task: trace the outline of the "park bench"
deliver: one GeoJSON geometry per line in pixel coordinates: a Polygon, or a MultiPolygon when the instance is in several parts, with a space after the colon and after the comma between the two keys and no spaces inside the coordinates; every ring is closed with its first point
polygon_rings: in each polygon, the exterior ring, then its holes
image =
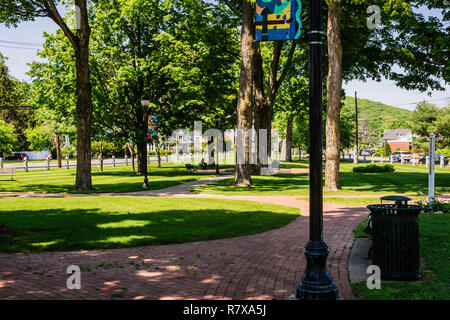
{"type": "Polygon", "coordinates": [[[187,172],[192,172],[197,173],[197,168],[191,164],[190,163],[186,163],[185,165],[187,170],[189,171],[187,172]]]}
{"type": "Polygon", "coordinates": [[[16,172],[16,168],[0,168],[0,176],[3,175],[11,176],[10,177],[11,181],[13,180],[15,172],[16,172]]]}

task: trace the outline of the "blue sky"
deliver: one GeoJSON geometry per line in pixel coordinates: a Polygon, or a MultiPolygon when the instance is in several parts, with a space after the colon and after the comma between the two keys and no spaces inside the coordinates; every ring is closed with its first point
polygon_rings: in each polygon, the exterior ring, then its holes
{"type": "MultiPolygon", "coordinates": [[[[58,28],[54,22],[48,18],[40,18],[32,22],[27,22],[21,23],[15,30],[14,28],[8,29],[4,25],[0,25],[0,51],[4,56],[8,57],[7,64],[12,75],[18,79],[23,80],[30,80],[26,73],[29,68],[27,63],[39,60],[36,53],[43,41],[43,32],[52,33],[58,28]],[[20,44],[15,42],[22,42],[29,43],[26,45],[20,44]]],[[[431,97],[426,93],[415,91],[408,91],[397,87],[392,81],[386,80],[379,82],[369,80],[368,82],[354,81],[342,84],[348,95],[353,96],[356,90],[358,93],[358,98],[364,98],[411,110],[415,108],[415,103],[425,100],[434,100],[430,101],[440,106],[446,106],[450,104],[450,85],[445,85],[445,91],[440,91],[432,92],[431,97]]],[[[432,11],[421,7],[419,11],[426,15],[433,15],[440,16],[440,12],[432,11]]]]}

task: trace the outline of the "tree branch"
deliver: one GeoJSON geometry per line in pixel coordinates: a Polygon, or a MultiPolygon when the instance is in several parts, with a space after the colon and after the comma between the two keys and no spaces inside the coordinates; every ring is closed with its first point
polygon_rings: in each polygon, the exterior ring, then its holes
{"type": "Polygon", "coordinates": [[[46,8],[47,12],[49,16],[62,30],[73,46],[75,48],[78,44],[78,40],[77,36],[73,34],[71,30],[68,27],[60,15],[55,5],[53,0],[47,0],[47,1],[43,3],[46,8]]]}
{"type": "Polygon", "coordinates": [[[291,65],[296,46],[297,46],[297,40],[296,40],[294,41],[293,41],[289,52],[288,54],[288,58],[285,64],[282,72],[279,79],[277,80],[276,81],[274,89],[274,93],[275,95],[284,80],[291,65]]]}
{"type": "Polygon", "coordinates": [[[268,95],[272,97],[275,96],[277,80],[276,78],[277,76],[278,69],[282,46],[283,42],[279,41],[278,41],[274,43],[274,44],[271,61],[269,72],[268,85],[268,95]]]}

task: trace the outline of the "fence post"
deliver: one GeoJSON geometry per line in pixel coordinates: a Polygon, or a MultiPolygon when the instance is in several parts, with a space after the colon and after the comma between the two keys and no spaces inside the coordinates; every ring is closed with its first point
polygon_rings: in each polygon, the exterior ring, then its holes
{"type": "Polygon", "coordinates": [[[47,156],[46,159],[46,170],[49,171],[50,171],[50,156],[47,156]]]}
{"type": "Polygon", "coordinates": [[[403,166],[404,162],[404,158],[405,157],[401,156],[401,163],[403,166]]]}
{"type": "Polygon", "coordinates": [[[366,155],[364,155],[364,160],[362,161],[366,162],[366,155]]]}
{"type": "Polygon", "coordinates": [[[112,156],[112,167],[115,167],[115,156],[112,156]]]}
{"type": "Polygon", "coordinates": [[[429,156],[427,156],[426,159],[426,167],[429,167],[429,156]]]}
{"type": "Polygon", "coordinates": [[[442,155],[440,157],[440,168],[444,168],[444,159],[442,155]]]}
{"type": "Polygon", "coordinates": [[[28,157],[24,157],[24,172],[28,172],[28,157]]]}
{"type": "Polygon", "coordinates": [[[66,169],[69,169],[70,167],[69,161],[69,157],[67,156],[66,155],[65,161],[65,165],[66,169]]]}
{"type": "Polygon", "coordinates": [[[166,151],[165,155],[166,163],[168,162],[168,154],[166,151]]]}
{"type": "Polygon", "coordinates": [[[371,163],[374,163],[374,153],[372,154],[371,163]]]}
{"type": "Polygon", "coordinates": [[[412,165],[415,166],[416,166],[415,158],[415,154],[413,154],[412,157],[412,165]]]}
{"type": "Polygon", "coordinates": [[[3,158],[0,157],[0,168],[3,168],[3,158]]]}
{"type": "Polygon", "coordinates": [[[390,158],[390,164],[393,164],[393,155],[391,155],[390,158]]]}
{"type": "Polygon", "coordinates": [[[383,161],[383,155],[381,155],[381,159],[380,162],[382,165],[383,161]]]}
{"type": "Polygon", "coordinates": [[[128,166],[128,158],[126,154],[125,157],[125,166],[128,166]]]}

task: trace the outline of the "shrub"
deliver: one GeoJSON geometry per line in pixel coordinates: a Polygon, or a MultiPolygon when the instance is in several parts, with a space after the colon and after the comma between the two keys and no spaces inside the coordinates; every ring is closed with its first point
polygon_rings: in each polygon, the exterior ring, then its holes
{"type": "MultiPolygon", "coordinates": [[[[102,141],[103,154],[102,152],[103,158],[108,158],[114,155],[114,156],[118,156],[122,154],[123,154],[123,152],[122,148],[117,147],[116,143],[110,142],[104,141],[103,143],[102,141]]],[[[91,153],[94,158],[96,158],[99,156],[100,148],[100,143],[98,142],[92,142],[91,145],[91,153]]]]}
{"type": "Polygon", "coordinates": [[[68,158],[73,158],[76,151],[76,147],[73,145],[69,145],[71,146],[65,146],[61,148],[61,157],[64,158],[68,156],[70,157],[68,158]]]}
{"type": "Polygon", "coordinates": [[[431,204],[427,201],[418,201],[417,204],[423,206],[424,210],[424,212],[434,212],[441,211],[444,213],[450,213],[450,203],[442,202],[435,198],[434,203],[431,204]]]}
{"type": "Polygon", "coordinates": [[[370,173],[389,172],[394,172],[395,170],[393,166],[389,164],[383,165],[369,164],[371,165],[363,166],[358,166],[353,168],[353,172],[358,173],[370,173]]]}
{"type": "Polygon", "coordinates": [[[383,146],[379,149],[377,149],[374,153],[375,156],[390,156],[392,154],[390,146],[388,143],[383,143],[383,146]]]}

